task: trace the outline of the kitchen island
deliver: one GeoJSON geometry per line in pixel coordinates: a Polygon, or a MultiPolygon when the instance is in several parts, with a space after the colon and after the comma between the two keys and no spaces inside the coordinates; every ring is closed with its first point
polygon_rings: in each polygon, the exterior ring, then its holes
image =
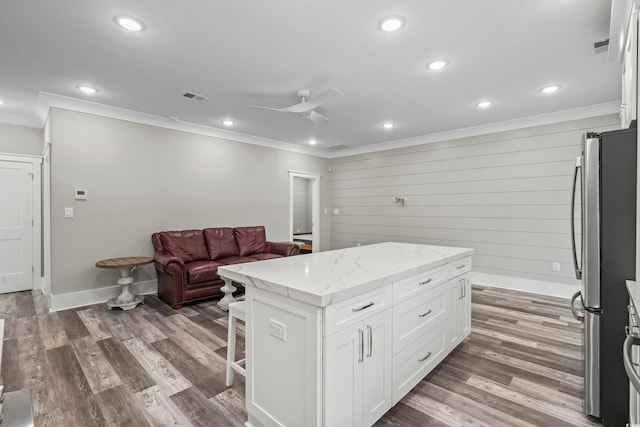
{"type": "Polygon", "coordinates": [[[219,276],[244,284],[246,293],[246,402],[249,426],[370,426],[393,406],[453,350],[470,332],[470,274],[472,249],[387,242],[377,244],[257,262],[219,267],[219,276]]]}

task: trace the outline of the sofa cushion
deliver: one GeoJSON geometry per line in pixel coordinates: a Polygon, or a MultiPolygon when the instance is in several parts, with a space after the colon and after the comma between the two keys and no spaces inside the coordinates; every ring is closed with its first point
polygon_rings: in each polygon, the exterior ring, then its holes
{"type": "Polygon", "coordinates": [[[194,261],[205,260],[209,259],[204,237],[202,230],[187,230],[183,231],[169,231],[159,233],[165,251],[172,255],[181,259],[186,263],[194,261]]]}
{"type": "Polygon", "coordinates": [[[184,265],[188,279],[188,284],[192,285],[205,282],[209,282],[215,280],[220,280],[217,270],[219,266],[224,265],[214,261],[196,261],[184,265]]]}
{"type": "Polygon", "coordinates": [[[234,257],[229,257],[216,260],[216,262],[220,263],[224,265],[241,264],[239,263],[253,262],[257,260],[256,258],[250,257],[236,256],[232,256],[234,257]]]}
{"type": "Polygon", "coordinates": [[[233,228],[227,227],[222,228],[208,228],[204,229],[204,235],[210,261],[228,257],[240,255],[234,234],[233,228]]]}
{"type": "Polygon", "coordinates": [[[276,254],[270,253],[262,253],[260,254],[253,254],[250,256],[252,259],[259,260],[265,260],[279,258],[283,257],[283,255],[276,254]]]}
{"type": "Polygon", "coordinates": [[[249,255],[263,253],[266,246],[266,235],[264,226],[254,226],[250,227],[240,227],[234,228],[234,232],[239,250],[241,256],[247,256],[249,255]]]}

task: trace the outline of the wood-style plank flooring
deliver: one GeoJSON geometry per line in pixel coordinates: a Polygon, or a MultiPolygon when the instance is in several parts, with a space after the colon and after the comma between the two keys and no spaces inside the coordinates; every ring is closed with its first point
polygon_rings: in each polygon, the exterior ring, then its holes
{"type": "MultiPolygon", "coordinates": [[[[246,419],[243,377],[238,375],[232,388],[225,387],[227,314],[217,308],[215,299],[174,310],[153,296],[147,296],[144,304],[131,311],[108,311],[104,304],[48,313],[43,297],[37,293],[21,292],[0,295],[0,318],[5,319],[2,371],[6,392],[29,387],[32,391],[35,426],[242,426],[246,419]]],[[[473,286],[472,333],[449,357],[379,421],[375,426],[595,426],[582,413],[583,368],[582,363],[582,326],[571,317],[568,300],[485,287],[473,286]]],[[[238,357],[244,352],[244,330],[239,325],[238,357]]]]}

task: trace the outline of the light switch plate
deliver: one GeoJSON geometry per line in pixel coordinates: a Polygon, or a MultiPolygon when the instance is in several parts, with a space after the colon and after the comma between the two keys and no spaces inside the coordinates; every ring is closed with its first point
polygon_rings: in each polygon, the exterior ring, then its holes
{"type": "Polygon", "coordinates": [[[69,219],[73,218],[74,216],[74,209],[71,207],[65,207],[64,210],[64,218],[69,219]]]}

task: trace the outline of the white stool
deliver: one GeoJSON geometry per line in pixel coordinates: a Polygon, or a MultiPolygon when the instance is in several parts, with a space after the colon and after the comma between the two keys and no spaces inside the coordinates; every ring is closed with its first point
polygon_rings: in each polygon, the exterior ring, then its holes
{"type": "Polygon", "coordinates": [[[228,304],[229,311],[228,330],[227,353],[226,386],[231,386],[233,383],[233,370],[246,377],[244,363],[245,365],[245,358],[235,361],[236,343],[236,329],[237,319],[245,321],[245,301],[239,301],[228,304]]]}

